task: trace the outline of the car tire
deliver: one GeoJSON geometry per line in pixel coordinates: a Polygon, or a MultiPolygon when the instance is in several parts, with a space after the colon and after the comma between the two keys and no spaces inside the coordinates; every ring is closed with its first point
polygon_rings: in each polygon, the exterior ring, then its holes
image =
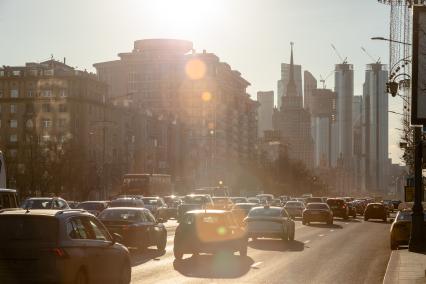
{"type": "Polygon", "coordinates": [[[364,221],[368,221],[370,219],[368,217],[364,216],[364,221]]]}
{"type": "Polygon", "coordinates": [[[81,268],[80,268],[76,275],[74,282],[76,284],[87,284],[89,283],[88,278],[88,276],[85,270],[81,268]]]}
{"type": "Polygon", "coordinates": [[[174,255],[175,259],[180,260],[182,260],[183,256],[183,252],[181,252],[178,248],[177,250],[176,245],[173,250],[174,255]]]}
{"type": "Polygon", "coordinates": [[[343,218],[344,220],[348,220],[349,218],[349,216],[348,215],[344,215],[343,218]]]}
{"type": "Polygon", "coordinates": [[[239,251],[239,255],[243,257],[246,257],[247,255],[247,246],[243,246],[239,251]]]}
{"type": "Polygon", "coordinates": [[[129,263],[127,262],[125,262],[122,266],[121,270],[120,271],[120,277],[117,282],[119,284],[129,284],[131,280],[131,267],[129,263]]]}
{"type": "Polygon", "coordinates": [[[327,225],[333,225],[333,219],[327,221],[327,225]]]}
{"type": "Polygon", "coordinates": [[[302,223],[302,225],[306,225],[306,222],[303,218],[302,223]]]}
{"type": "Polygon", "coordinates": [[[288,235],[288,240],[290,241],[294,241],[295,237],[295,231],[293,228],[292,232],[288,235]]]}

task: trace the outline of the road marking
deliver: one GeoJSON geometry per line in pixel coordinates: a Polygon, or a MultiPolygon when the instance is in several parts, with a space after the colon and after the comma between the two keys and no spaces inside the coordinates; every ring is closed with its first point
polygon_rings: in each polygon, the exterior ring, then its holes
{"type": "Polygon", "coordinates": [[[258,268],[259,265],[263,263],[261,262],[257,262],[253,264],[252,263],[251,268],[258,268]]]}
{"type": "Polygon", "coordinates": [[[344,224],[348,224],[350,223],[346,223],[344,224]]]}
{"type": "Polygon", "coordinates": [[[326,236],[324,234],[320,234],[319,237],[321,237],[326,236]]]}
{"type": "Polygon", "coordinates": [[[330,232],[334,232],[334,229],[331,229],[330,232]]]}
{"type": "Polygon", "coordinates": [[[310,242],[310,240],[306,240],[305,242],[304,240],[304,244],[306,244],[310,242]]]}

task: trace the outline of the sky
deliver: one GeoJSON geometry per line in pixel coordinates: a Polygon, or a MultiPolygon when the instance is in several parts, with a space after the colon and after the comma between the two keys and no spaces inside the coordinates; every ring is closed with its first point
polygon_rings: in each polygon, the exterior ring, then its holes
{"type": "MultiPolygon", "coordinates": [[[[122,0],[118,1],[112,0],[0,0],[0,65],[23,65],[27,62],[40,62],[52,56],[61,61],[65,56],[69,65],[94,72],[93,63],[117,59],[117,53],[132,51],[134,40],[152,38],[171,38],[191,40],[197,51],[207,50],[219,56],[221,60],[230,64],[232,68],[241,72],[243,77],[251,83],[248,91],[255,99],[257,91],[276,90],[280,72],[280,62],[289,62],[290,52],[290,41],[294,42],[295,63],[302,65],[303,70],[308,70],[319,80],[320,74],[324,77],[334,69],[334,65],[340,61],[330,45],[335,45],[341,55],[354,65],[355,75],[354,87],[356,95],[362,95],[365,66],[372,61],[361,49],[361,45],[375,58],[380,57],[384,64],[389,61],[388,44],[383,41],[371,41],[371,37],[378,36],[389,37],[389,7],[372,0],[122,0]]],[[[394,162],[400,162],[401,152],[398,147],[400,133],[396,130],[400,125],[400,116],[389,113],[390,137],[389,153],[394,162]]],[[[389,97],[389,110],[401,112],[401,100],[389,97]]],[[[334,79],[331,75],[326,83],[327,88],[334,88],[334,79]]]]}

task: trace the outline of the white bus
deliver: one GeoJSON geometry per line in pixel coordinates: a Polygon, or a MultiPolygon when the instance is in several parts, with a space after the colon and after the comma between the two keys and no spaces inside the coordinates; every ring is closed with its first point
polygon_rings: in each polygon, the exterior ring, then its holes
{"type": "Polygon", "coordinates": [[[0,150],[0,188],[6,188],[6,166],[3,154],[0,150]]]}

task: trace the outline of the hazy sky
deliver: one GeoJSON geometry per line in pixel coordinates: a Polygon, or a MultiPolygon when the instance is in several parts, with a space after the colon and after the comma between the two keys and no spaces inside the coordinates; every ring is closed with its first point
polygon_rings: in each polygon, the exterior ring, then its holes
{"type": "MultiPolygon", "coordinates": [[[[389,36],[389,7],[374,0],[122,0],[118,1],[112,0],[0,0],[0,65],[22,65],[26,62],[39,62],[50,58],[51,54],[57,59],[67,58],[67,64],[94,72],[93,63],[116,59],[118,53],[132,50],[134,40],[149,38],[175,38],[192,40],[197,51],[205,49],[218,55],[222,60],[227,62],[252,84],[248,92],[254,97],[258,90],[275,90],[280,74],[280,63],[289,61],[289,41],[295,42],[295,63],[310,71],[319,81],[319,74],[326,76],[339,61],[330,44],[335,45],[343,57],[348,57],[349,62],[354,64],[355,76],[355,95],[362,95],[365,65],[371,61],[361,50],[361,46],[365,47],[373,57],[381,57],[383,63],[388,63],[388,46],[386,42],[369,40],[373,36],[389,36]]],[[[394,128],[400,125],[398,116],[390,113],[390,153],[394,161],[398,161],[401,154],[397,146],[399,134],[394,128]]],[[[390,98],[390,110],[400,111],[401,100],[390,98]]],[[[326,83],[331,89],[335,83],[332,75],[326,83]]]]}

